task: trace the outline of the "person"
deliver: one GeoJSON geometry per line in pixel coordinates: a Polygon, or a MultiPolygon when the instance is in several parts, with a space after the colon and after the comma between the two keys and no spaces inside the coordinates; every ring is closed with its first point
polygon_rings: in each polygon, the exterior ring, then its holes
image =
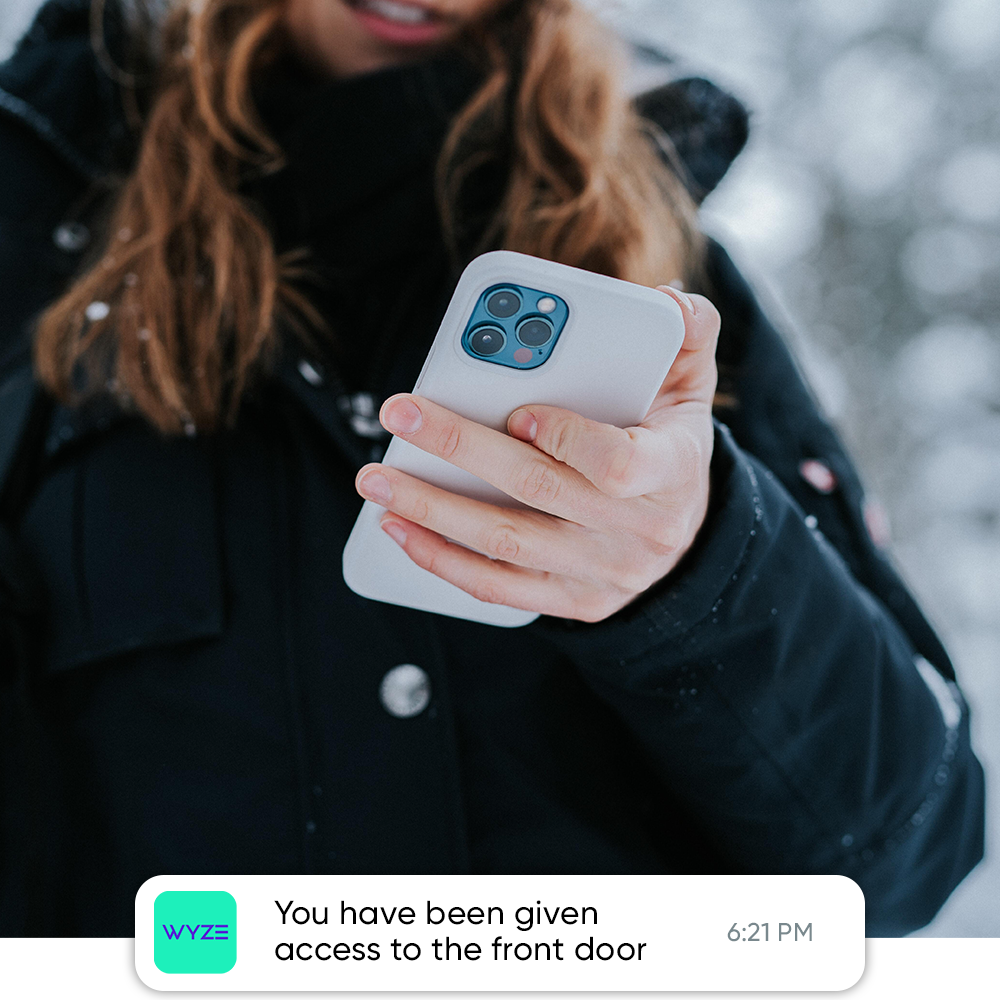
{"type": "Polygon", "coordinates": [[[927,923],[983,852],[983,778],[969,743],[969,714],[945,651],[866,528],[860,480],[749,288],[721,247],[698,236],[695,205],[719,180],[747,137],[743,107],[702,79],[679,80],[631,102],[622,92],[610,37],[572,0],[205,0],[173,3],[161,32],[117,3],[50,0],[0,75],[0,315],[4,616],[2,934],[132,935],[134,893],[146,878],[163,873],[838,873],[855,879],[865,892],[868,935],[900,935],[927,923]],[[643,426],[621,431],[540,404],[518,410],[500,435],[409,393],[462,266],[481,251],[503,246],[662,288],[685,312],[685,345],[643,426]],[[386,507],[384,526],[415,562],[481,598],[543,613],[527,628],[503,630],[360,599],[343,584],[340,557],[362,493],[386,507]],[[389,431],[489,480],[533,509],[515,514],[437,491],[379,464],[389,431]]]}

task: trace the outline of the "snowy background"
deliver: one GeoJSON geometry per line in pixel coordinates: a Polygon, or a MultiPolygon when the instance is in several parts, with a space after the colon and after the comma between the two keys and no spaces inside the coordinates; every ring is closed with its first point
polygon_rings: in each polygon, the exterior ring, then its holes
{"type": "MultiPolygon", "coordinates": [[[[950,648],[974,713],[974,741],[988,773],[990,822],[986,860],[959,888],[925,936],[1000,936],[1000,563],[1000,0],[591,0],[628,36],[675,56],[685,71],[709,76],[741,97],[754,112],[751,145],[705,208],[705,227],[723,240],[773,305],[817,394],[857,458],[871,494],[888,509],[897,561],[950,648]]],[[[39,0],[4,0],[0,9],[0,59],[26,27],[39,0]]],[[[638,80],[654,83],[660,70],[651,64],[637,66],[638,80]]]]}

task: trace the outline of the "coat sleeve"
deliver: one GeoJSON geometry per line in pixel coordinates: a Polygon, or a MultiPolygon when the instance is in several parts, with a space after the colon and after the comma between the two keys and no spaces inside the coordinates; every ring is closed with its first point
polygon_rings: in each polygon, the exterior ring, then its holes
{"type": "Polygon", "coordinates": [[[983,854],[983,772],[969,744],[969,714],[945,656],[933,666],[921,653],[935,646],[908,633],[885,602],[915,610],[912,598],[900,602],[898,577],[886,570],[854,572],[849,564],[878,561],[837,551],[769,467],[737,445],[727,427],[717,423],[710,512],[695,547],[671,577],[633,605],[597,626],[543,619],[535,626],[575,662],[592,689],[618,712],[663,783],[733,871],[749,873],[836,873],[854,878],[866,895],[868,936],[898,936],[925,925],[983,854]],[[893,586],[871,588],[859,581],[889,578],[893,586]]]}

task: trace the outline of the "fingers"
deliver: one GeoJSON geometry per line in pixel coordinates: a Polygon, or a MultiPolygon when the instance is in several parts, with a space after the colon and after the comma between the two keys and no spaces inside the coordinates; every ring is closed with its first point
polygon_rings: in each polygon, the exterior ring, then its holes
{"type": "MultiPolygon", "coordinates": [[[[509,428],[512,435],[524,439],[530,434],[535,447],[579,471],[604,495],[620,500],[665,493],[682,493],[707,465],[711,457],[713,439],[710,412],[691,403],[673,405],[671,414],[650,427],[643,426],[624,429],[588,420],[570,411],[554,407],[532,405],[517,411],[510,417],[509,428]]],[[[628,506],[618,506],[616,516],[620,527],[634,527],[628,506]]]]}
{"type": "Polygon", "coordinates": [[[534,511],[506,509],[451,493],[386,466],[368,465],[359,472],[356,485],[360,494],[415,524],[445,536],[495,559],[532,569],[538,569],[575,577],[583,577],[605,555],[595,535],[576,524],[534,511]]]}
{"type": "Polygon", "coordinates": [[[657,491],[663,486],[667,473],[664,461],[662,442],[650,431],[641,427],[623,429],[585,418],[571,411],[555,407],[533,405],[513,412],[507,424],[512,436],[532,443],[540,450],[581,473],[600,491],[609,497],[622,498],[634,497],[657,491]]]}
{"type": "Polygon", "coordinates": [[[676,559],[689,536],[682,512],[668,504],[653,504],[644,498],[623,506],[625,515],[614,524],[596,531],[540,512],[499,507],[442,490],[390,467],[374,464],[360,470],[355,487],[362,496],[389,510],[384,523],[399,518],[500,561],[602,590],[634,595],[650,587],[676,559]]]}
{"type": "Polygon", "coordinates": [[[386,401],[379,416],[384,427],[398,437],[467,471],[528,506],[589,527],[614,520],[613,500],[601,495],[584,476],[528,444],[460,416],[428,400],[407,394],[399,394],[386,401]]]}
{"type": "Polygon", "coordinates": [[[439,535],[419,525],[388,515],[383,519],[382,527],[403,549],[415,564],[454,585],[481,601],[554,616],[593,622],[602,620],[627,603],[627,599],[612,590],[594,590],[565,577],[490,560],[485,556],[447,541],[439,535]]]}

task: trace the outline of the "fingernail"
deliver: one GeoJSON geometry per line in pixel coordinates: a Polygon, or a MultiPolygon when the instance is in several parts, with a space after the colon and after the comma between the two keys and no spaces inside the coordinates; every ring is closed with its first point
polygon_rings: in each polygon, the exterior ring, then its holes
{"type": "Polygon", "coordinates": [[[688,312],[692,315],[696,313],[696,308],[692,299],[684,292],[677,288],[669,286],[661,286],[661,289],[672,297],[688,312]]]}
{"type": "Polygon", "coordinates": [[[685,291],[685,286],[684,282],[679,279],[675,279],[668,283],[668,287],[672,288],[679,291],[685,291]]]}
{"type": "Polygon", "coordinates": [[[381,524],[382,530],[392,538],[397,544],[401,546],[405,545],[406,539],[406,532],[402,524],[396,521],[383,521],[381,524]]]}
{"type": "Polygon", "coordinates": [[[384,409],[382,417],[383,424],[391,433],[400,434],[410,434],[419,430],[422,424],[422,415],[420,410],[414,402],[405,397],[390,402],[384,409]]]}
{"type": "Polygon", "coordinates": [[[512,436],[528,441],[534,441],[536,437],[538,428],[537,420],[529,410],[522,409],[514,412],[508,420],[508,429],[512,436]]]}
{"type": "Polygon", "coordinates": [[[359,480],[358,487],[360,493],[366,498],[384,506],[388,505],[392,497],[390,483],[385,475],[377,471],[372,471],[367,473],[359,480]]]}

